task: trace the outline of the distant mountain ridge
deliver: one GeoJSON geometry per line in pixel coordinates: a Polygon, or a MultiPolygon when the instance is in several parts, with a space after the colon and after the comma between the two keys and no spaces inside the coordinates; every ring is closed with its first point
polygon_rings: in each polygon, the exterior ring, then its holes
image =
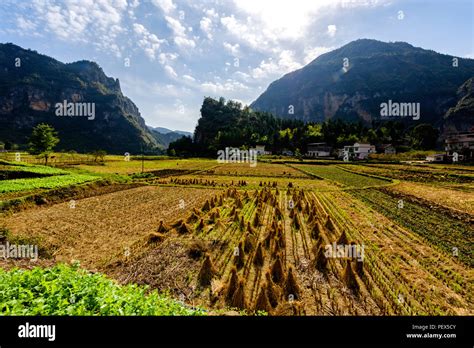
{"type": "Polygon", "coordinates": [[[451,56],[416,47],[404,42],[389,43],[366,39],[351,42],[340,48],[320,56],[301,69],[294,71],[271,83],[265,92],[260,95],[251,105],[252,109],[270,112],[280,117],[319,122],[334,118],[339,118],[350,121],[362,121],[368,124],[372,121],[380,119],[380,104],[388,101],[420,103],[421,109],[421,118],[417,121],[407,117],[401,121],[411,123],[430,123],[438,127],[443,127],[445,113],[458,102],[457,91],[461,85],[474,75],[474,59],[457,58],[457,68],[451,56]]]}
{"type": "Polygon", "coordinates": [[[192,132],[177,130],[171,130],[167,128],[161,127],[153,127],[149,126],[147,127],[151,129],[157,131],[162,134],[175,133],[180,134],[186,136],[193,136],[193,134],[192,132]]]}
{"type": "Polygon", "coordinates": [[[27,50],[13,44],[0,44],[0,140],[25,145],[33,127],[40,123],[48,123],[58,131],[60,142],[57,146],[57,150],[75,150],[79,152],[88,152],[101,149],[111,153],[138,153],[142,147],[148,151],[162,152],[167,145],[159,141],[148,128],[137,107],[131,100],[122,94],[119,80],[106,76],[97,63],[84,60],[68,64],[62,63],[54,59],[31,50],[27,50]],[[95,117],[83,117],[57,117],[55,104],[65,102],[72,103],[94,103],[95,117]]]}
{"type": "Polygon", "coordinates": [[[148,126],[152,134],[158,142],[162,144],[167,148],[171,142],[173,142],[185,136],[192,137],[193,135],[192,133],[184,131],[173,131],[163,127],[154,127],[148,126]]]}

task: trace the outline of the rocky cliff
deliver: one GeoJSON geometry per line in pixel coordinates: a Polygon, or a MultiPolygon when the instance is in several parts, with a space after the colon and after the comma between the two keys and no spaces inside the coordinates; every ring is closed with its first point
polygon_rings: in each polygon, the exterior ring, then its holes
{"type": "Polygon", "coordinates": [[[54,59],[12,44],[0,44],[0,141],[26,145],[32,129],[38,123],[48,123],[58,131],[60,142],[55,150],[74,150],[80,152],[87,152],[100,149],[113,153],[138,153],[142,146],[148,150],[159,151],[165,147],[158,142],[147,127],[136,105],[121,92],[119,80],[108,77],[96,63],[88,61],[81,61],[69,64],[64,64],[54,59]],[[81,114],[81,106],[93,106],[94,116],[81,114]],[[66,104],[72,113],[61,114],[57,104],[66,104]]]}

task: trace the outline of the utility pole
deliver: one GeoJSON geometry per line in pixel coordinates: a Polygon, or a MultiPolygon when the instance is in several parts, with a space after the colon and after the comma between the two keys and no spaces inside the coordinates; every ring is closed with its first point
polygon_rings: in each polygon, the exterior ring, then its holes
{"type": "Polygon", "coordinates": [[[141,173],[144,173],[144,155],[143,148],[143,144],[141,144],[142,161],[142,166],[141,173]]]}

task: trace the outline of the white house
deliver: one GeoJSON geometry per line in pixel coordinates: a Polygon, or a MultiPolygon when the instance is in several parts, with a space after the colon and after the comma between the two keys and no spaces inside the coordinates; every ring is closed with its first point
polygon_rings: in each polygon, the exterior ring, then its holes
{"type": "Polygon", "coordinates": [[[315,158],[322,157],[329,157],[331,153],[332,149],[332,148],[325,143],[309,143],[307,146],[307,151],[306,156],[311,157],[317,157],[315,158]]]}
{"type": "Polygon", "coordinates": [[[360,160],[367,159],[369,155],[369,154],[376,153],[376,150],[374,145],[367,144],[361,143],[356,143],[352,146],[345,146],[344,149],[343,153],[344,157],[347,153],[349,157],[349,159],[356,159],[360,160]]]}
{"type": "Polygon", "coordinates": [[[271,155],[271,151],[266,151],[265,149],[265,145],[256,145],[255,148],[251,148],[250,150],[254,150],[259,156],[264,155],[271,155]]]}
{"type": "Polygon", "coordinates": [[[426,161],[431,162],[443,162],[445,159],[446,155],[444,154],[431,154],[433,155],[429,155],[426,157],[426,161]]]}

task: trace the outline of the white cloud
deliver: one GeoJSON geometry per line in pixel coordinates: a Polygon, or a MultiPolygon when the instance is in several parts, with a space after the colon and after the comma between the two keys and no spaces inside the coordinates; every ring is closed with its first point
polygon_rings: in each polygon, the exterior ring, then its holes
{"type": "Polygon", "coordinates": [[[176,45],[182,48],[194,48],[196,45],[194,41],[194,40],[179,36],[174,38],[174,41],[176,45]]]}
{"type": "Polygon", "coordinates": [[[321,55],[330,51],[334,49],[334,47],[330,47],[319,46],[311,48],[306,48],[304,51],[305,55],[304,60],[304,64],[308,64],[309,63],[321,55]]]}
{"type": "Polygon", "coordinates": [[[167,40],[160,39],[154,34],[150,33],[144,26],[138,23],[133,23],[133,29],[139,38],[138,42],[138,46],[142,48],[147,56],[152,60],[156,60],[156,55],[160,48],[161,44],[163,44],[167,40]]]}
{"type": "Polygon", "coordinates": [[[186,75],[186,74],[182,76],[183,79],[188,81],[189,82],[195,82],[196,80],[195,78],[189,75],[186,75]]]}
{"type": "Polygon", "coordinates": [[[248,87],[240,82],[230,79],[229,79],[222,83],[220,82],[205,82],[200,85],[202,91],[206,93],[212,93],[215,95],[225,95],[226,93],[240,91],[248,90],[248,87]]]}
{"type": "Polygon", "coordinates": [[[174,4],[172,0],[152,0],[152,3],[157,7],[161,8],[162,10],[165,14],[169,14],[170,13],[176,9],[176,5],[174,4]]]}
{"type": "Polygon", "coordinates": [[[211,19],[207,17],[203,17],[200,22],[200,28],[206,35],[209,40],[212,40],[213,37],[212,32],[212,21],[211,19]]]}
{"type": "Polygon", "coordinates": [[[169,76],[173,78],[177,78],[178,75],[177,74],[173,68],[169,65],[165,65],[164,68],[165,71],[168,75],[169,76]]]}
{"type": "Polygon", "coordinates": [[[178,20],[174,18],[169,16],[165,16],[165,18],[167,22],[168,27],[173,31],[174,35],[179,36],[184,36],[186,32],[186,30],[184,26],[178,20]]]}
{"type": "Polygon", "coordinates": [[[187,38],[186,33],[186,29],[180,22],[180,21],[174,18],[169,16],[165,16],[165,18],[167,22],[168,27],[173,31],[175,44],[181,48],[194,48],[196,45],[194,41],[195,40],[189,39],[187,38]]]}
{"type": "Polygon", "coordinates": [[[268,61],[263,60],[258,67],[253,69],[251,73],[253,78],[258,79],[263,79],[268,78],[275,75],[282,75],[288,72],[293,71],[302,67],[301,64],[296,61],[293,52],[289,50],[283,50],[280,54],[276,62],[271,58],[267,60],[268,61]]]}
{"type": "Polygon", "coordinates": [[[327,33],[330,37],[334,37],[336,33],[337,29],[336,25],[328,25],[327,28],[327,33]]]}
{"type": "Polygon", "coordinates": [[[221,17],[221,24],[225,27],[227,31],[237,39],[254,49],[259,50],[266,50],[271,47],[274,47],[278,37],[275,34],[268,30],[259,26],[249,16],[245,22],[235,18],[235,15],[225,17],[221,17]]]}
{"type": "Polygon", "coordinates": [[[363,7],[372,7],[382,5],[391,0],[298,0],[294,1],[282,0],[234,0],[235,5],[241,10],[248,14],[260,19],[264,25],[264,28],[268,29],[275,33],[280,37],[287,38],[297,38],[302,37],[309,24],[314,20],[315,16],[329,9],[363,7]]]}
{"type": "Polygon", "coordinates": [[[205,13],[207,17],[209,17],[217,19],[219,16],[217,12],[214,8],[210,8],[212,9],[208,9],[204,10],[204,14],[205,13]]]}
{"type": "Polygon", "coordinates": [[[160,53],[158,57],[160,64],[164,65],[168,65],[172,62],[177,59],[179,55],[175,53],[160,53]]]}
{"type": "Polygon", "coordinates": [[[21,27],[27,27],[31,28],[42,27],[44,31],[51,33],[61,40],[69,42],[82,42],[91,43],[97,48],[103,51],[115,54],[117,56],[121,56],[121,51],[116,41],[119,35],[125,31],[121,21],[127,12],[127,4],[126,0],[103,0],[99,1],[85,0],[76,0],[60,1],[48,0],[40,1],[38,0],[31,3],[31,7],[33,14],[28,20],[22,21],[21,19],[16,23],[21,27]]]}
{"type": "Polygon", "coordinates": [[[36,24],[33,21],[26,19],[22,16],[21,16],[17,18],[17,27],[23,31],[30,31],[35,29],[36,28],[36,24]]]}
{"type": "Polygon", "coordinates": [[[239,44],[235,44],[233,45],[227,42],[224,42],[223,45],[226,50],[232,55],[234,56],[238,56],[239,54],[239,44]]]}

